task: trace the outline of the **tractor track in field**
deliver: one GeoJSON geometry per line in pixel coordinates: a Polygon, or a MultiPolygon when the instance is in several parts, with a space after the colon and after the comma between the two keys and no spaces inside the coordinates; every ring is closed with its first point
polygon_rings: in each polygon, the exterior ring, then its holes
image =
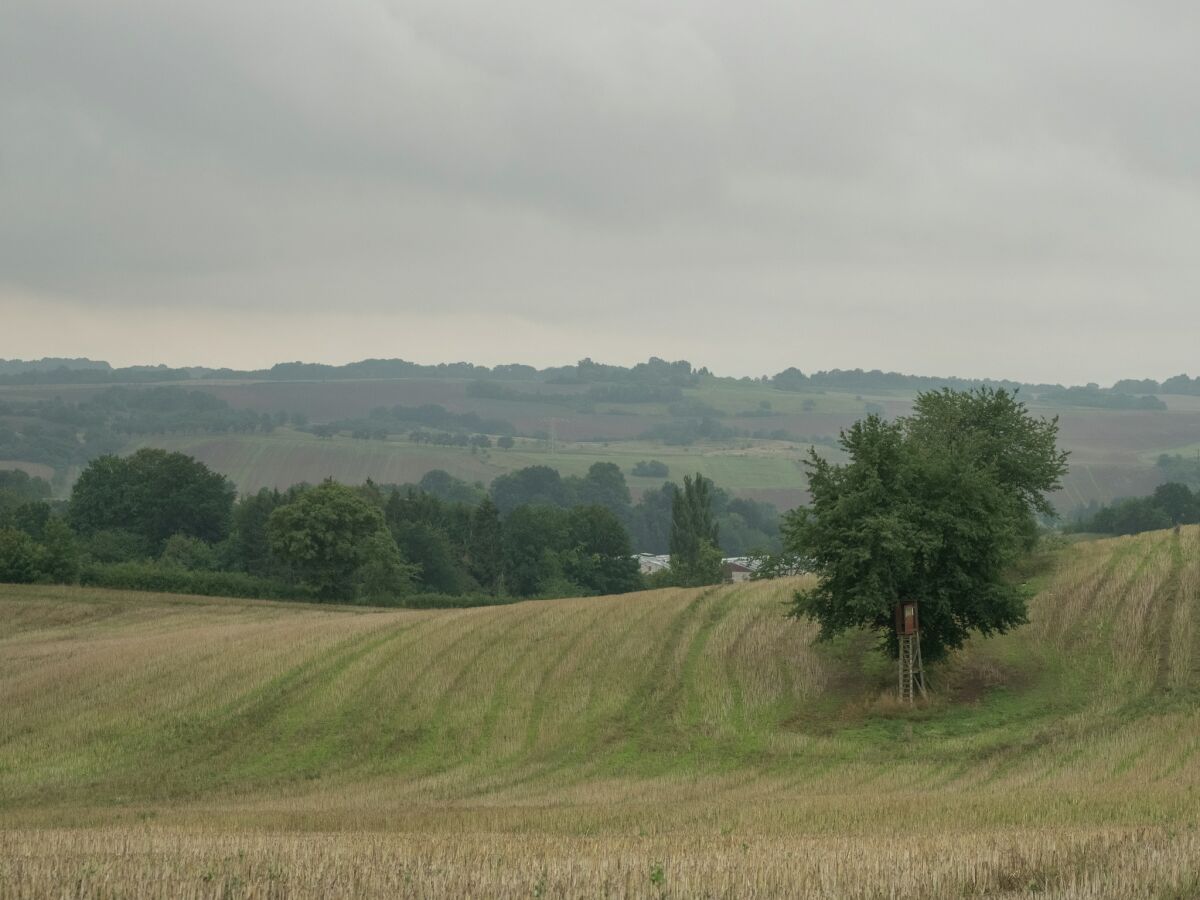
{"type": "MultiPolygon", "coordinates": [[[[471,754],[478,754],[491,744],[491,738],[498,722],[505,709],[506,689],[515,674],[540,645],[534,637],[528,637],[521,651],[512,656],[508,665],[496,679],[488,706],[483,715],[480,733],[472,743],[471,754]]],[[[556,608],[541,609],[533,618],[534,622],[548,614],[561,611],[556,608]]],[[[586,626],[578,632],[581,634],[586,630],[586,626]]]]}
{"type": "Polygon", "coordinates": [[[652,718],[661,719],[664,713],[669,711],[677,695],[683,691],[683,684],[676,678],[666,690],[662,691],[673,661],[689,626],[705,604],[717,591],[711,588],[701,592],[675,616],[666,630],[658,653],[645,679],[635,690],[629,699],[623,712],[622,719],[641,728],[652,718]]]}
{"type": "MultiPolygon", "coordinates": [[[[1115,552],[1104,558],[1098,559],[1094,570],[1087,576],[1083,590],[1092,597],[1103,593],[1114,579],[1119,563],[1135,549],[1131,547],[1123,553],[1115,552]]],[[[1056,637],[1066,634],[1067,630],[1064,620],[1065,612],[1061,604],[1053,604],[1050,609],[1047,624],[1047,634],[1056,637]]]]}
{"type": "MultiPolygon", "coordinates": [[[[621,726],[620,731],[600,733],[594,712],[598,696],[598,687],[594,682],[582,717],[583,731],[575,745],[555,750],[550,763],[503,782],[503,788],[510,789],[535,780],[541,780],[572,767],[576,769],[574,781],[584,781],[611,762],[611,752],[641,737],[648,722],[656,718],[655,711],[661,709],[665,700],[655,701],[655,696],[665,680],[672,660],[682,642],[684,634],[705,600],[712,596],[716,589],[711,588],[700,592],[672,617],[650,670],[637,681],[616,720],[621,726]]],[[[623,630],[617,641],[634,632],[654,610],[648,604],[645,612],[633,618],[623,630]]],[[[675,684],[667,693],[672,696],[682,690],[681,685],[675,684]]]]}
{"type": "Polygon", "coordinates": [[[346,639],[281,674],[261,687],[249,692],[227,706],[225,710],[231,728],[233,724],[274,719],[283,709],[291,707],[319,690],[329,677],[345,669],[355,661],[398,638],[420,622],[399,622],[383,631],[369,631],[346,639]]]}
{"type": "Polygon", "coordinates": [[[714,631],[730,612],[741,593],[737,588],[714,591],[714,600],[688,645],[678,681],[678,685],[685,695],[683,706],[687,723],[694,726],[700,724],[702,716],[702,704],[701,697],[696,687],[696,675],[701,659],[714,631]]]}
{"type": "MultiPolygon", "coordinates": [[[[247,743],[265,743],[266,749],[255,758],[264,763],[273,755],[274,749],[281,746],[296,733],[296,728],[288,723],[287,716],[311,700],[338,674],[363,657],[400,638],[420,622],[398,622],[382,630],[371,630],[342,640],[276,676],[258,688],[246,692],[215,710],[198,718],[180,721],[160,735],[156,759],[171,759],[171,766],[183,765],[198,771],[221,772],[220,760],[235,753],[235,749],[247,743]]],[[[145,780],[151,773],[139,772],[135,778],[145,780]]]]}
{"type": "Polygon", "coordinates": [[[1180,599],[1183,558],[1179,534],[1172,534],[1169,552],[1171,556],[1171,568],[1167,577],[1156,592],[1152,600],[1152,606],[1157,612],[1157,625],[1154,645],[1157,652],[1157,660],[1154,685],[1156,692],[1166,691],[1169,687],[1171,664],[1171,650],[1173,627],[1180,599]]]}
{"type": "MultiPolygon", "coordinates": [[[[470,654],[446,687],[439,695],[431,713],[421,726],[423,737],[421,744],[413,753],[418,756],[434,744],[441,732],[451,705],[458,697],[471,672],[485,656],[503,647],[503,638],[522,628],[531,620],[554,610],[532,604],[524,615],[516,616],[479,648],[470,654]]],[[[443,768],[449,765],[450,761],[444,758],[436,768],[443,768]]],[[[492,622],[500,621],[498,617],[492,622]]]]}
{"type": "Polygon", "coordinates": [[[738,677],[734,661],[739,657],[741,649],[748,635],[759,622],[756,618],[750,617],[741,628],[730,645],[724,660],[724,671],[730,690],[733,707],[731,713],[731,717],[734,728],[739,732],[746,730],[749,724],[746,717],[744,693],[741,682],[738,677]]]}
{"type": "Polygon", "coordinates": [[[548,705],[551,683],[570,655],[588,634],[594,630],[595,620],[605,613],[605,609],[597,608],[571,636],[545,668],[534,691],[522,752],[527,754],[534,749],[540,735],[541,723],[548,705]]]}
{"type": "MultiPolygon", "coordinates": [[[[421,683],[436,667],[440,659],[446,654],[469,639],[492,622],[492,618],[487,616],[476,616],[478,621],[461,631],[442,647],[433,651],[423,665],[394,700],[388,714],[382,717],[381,727],[389,734],[402,736],[407,738],[412,736],[411,732],[405,731],[402,727],[408,702],[414,697],[417,689],[421,683]]],[[[435,620],[437,624],[433,632],[438,633],[472,614],[473,610],[460,610],[454,614],[442,616],[435,620]]],[[[395,738],[392,742],[393,750],[398,742],[395,738]]],[[[425,731],[422,725],[418,732],[425,731]]],[[[426,635],[427,640],[432,635],[426,635]]]]}
{"type": "MultiPolygon", "coordinates": [[[[591,680],[587,702],[578,719],[581,725],[577,740],[571,745],[551,749],[546,764],[527,769],[502,782],[496,782],[496,788],[512,789],[550,776],[574,766],[578,768],[577,780],[585,780],[600,765],[598,749],[611,743],[610,739],[597,733],[599,724],[594,715],[599,695],[598,684],[602,679],[594,676],[591,680]]],[[[653,604],[646,604],[637,615],[631,617],[625,626],[614,638],[614,644],[620,646],[655,612],[653,604]]],[[[539,707],[538,716],[539,722],[544,716],[547,703],[540,687],[534,704],[539,707]]],[[[548,693],[550,669],[543,682],[548,693]]],[[[533,747],[527,746],[524,752],[528,755],[533,752],[533,747]]],[[[554,669],[562,668],[560,661],[554,669]]],[[[565,652],[561,655],[564,662],[566,658],[565,652]]]]}

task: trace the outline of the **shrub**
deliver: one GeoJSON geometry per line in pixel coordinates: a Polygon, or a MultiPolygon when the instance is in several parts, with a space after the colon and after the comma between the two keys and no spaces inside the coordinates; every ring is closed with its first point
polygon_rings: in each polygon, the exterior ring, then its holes
{"type": "Polygon", "coordinates": [[[197,538],[182,534],[175,534],[168,539],[159,558],[160,564],[191,571],[204,571],[218,569],[218,561],[216,552],[212,545],[197,538]]]}
{"type": "Polygon", "coordinates": [[[669,467],[663,462],[656,460],[651,460],[647,461],[640,461],[634,465],[631,471],[632,476],[645,477],[665,478],[669,477],[669,467]]]}
{"type": "Polygon", "coordinates": [[[14,529],[0,529],[0,582],[19,583],[31,583],[37,579],[39,573],[38,558],[38,546],[25,532],[14,529]]]}
{"type": "Polygon", "coordinates": [[[375,600],[364,605],[393,608],[420,609],[449,609],[472,608],[488,606],[507,605],[518,602],[523,602],[526,598],[503,596],[499,597],[482,593],[452,595],[436,593],[420,593],[375,600]]]}
{"type": "Polygon", "coordinates": [[[123,562],[119,563],[86,565],[81,571],[79,583],[89,586],[108,588],[243,598],[290,600],[314,600],[311,590],[275,579],[269,579],[238,572],[192,571],[176,566],[142,562],[123,562]]]}

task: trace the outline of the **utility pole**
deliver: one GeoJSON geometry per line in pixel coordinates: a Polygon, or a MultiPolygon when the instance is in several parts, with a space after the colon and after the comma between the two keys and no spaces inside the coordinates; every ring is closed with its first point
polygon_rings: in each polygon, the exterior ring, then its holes
{"type": "Polygon", "coordinates": [[[557,426],[560,422],[564,422],[567,420],[557,417],[548,417],[543,420],[548,424],[549,447],[552,452],[557,449],[557,426]]]}

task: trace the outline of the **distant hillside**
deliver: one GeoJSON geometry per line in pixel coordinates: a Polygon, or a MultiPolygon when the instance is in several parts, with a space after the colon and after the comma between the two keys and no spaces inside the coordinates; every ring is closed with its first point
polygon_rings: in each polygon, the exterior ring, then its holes
{"type": "MultiPolygon", "coordinates": [[[[341,367],[291,362],[252,372],[198,368],[135,367],[116,369],[88,361],[91,369],[36,369],[0,375],[0,467],[24,469],[54,479],[57,495],[64,496],[81,467],[98,455],[152,444],[191,453],[230,477],[244,490],[318,480],[331,475],[345,480],[414,481],[434,467],[474,482],[536,463],[576,473],[596,461],[614,461],[629,474],[638,461],[665,458],[677,480],[686,468],[701,471],[740,497],[770,501],[784,510],[804,501],[807,482],[802,461],[809,447],[836,457],[838,432],[865,415],[903,416],[918,389],[992,384],[1016,388],[1037,413],[1060,416],[1063,445],[1071,451],[1071,470],[1054,502],[1063,514],[1123,497],[1149,494],[1164,478],[1159,457],[1194,453],[1200,428],[1200,397],[1188,393],[1200,381],[1181,377],[1164,382],[1123,382],[1120,389],[1034,385],[842,370],[806,374],[795,369],[759,378],[723,378],[689,362],[652,359],[632,367],[611,366],[591,361],[539,370],[529,366],[421,365],[400,360],[367,360],[341,367]],[[1137,393],[1157,387],[1174,393],[1137,393]]],[[[657,488],[660,480],[631,481],[636,491],[657,488]]]]}
{"type": "Polygon", "coordinates": [[[107,362],[90,360],[85,358],[52,358],[48,357],[38,360],[0,359],[0,375],[17,375],[25,373],[50,373],[83,371],[102,372],[111,371],[111,367],[107,362]]]}

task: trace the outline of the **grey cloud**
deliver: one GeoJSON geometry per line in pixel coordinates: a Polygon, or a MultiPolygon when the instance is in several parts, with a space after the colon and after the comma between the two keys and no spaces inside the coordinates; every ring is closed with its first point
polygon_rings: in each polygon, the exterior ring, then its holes
{"type": "MultiPolygon", "coordinates": [[[[559,0],[296,3],[17,2],[0,16],[0,296],[44,295],[133,317],[138,306],[198,304],[294,312],[325,309],[334,295],[345,314],[441,310],[463,321],[498,308],[579,334],[562,356],[622,352],[589,345],[594,307],[649,319],[711,349],[701,321],[734,310],[747,322],[784,322],[813,334],[819,365],[875,365],[885,341],[863,345],[864,325],[904,310],[914,328],[895,365],[929,372],[954,363],[940,345],[972,341],[971,319],[990,319],[999,305],[1033,321],[1058,321],[1107,305],[1135,301],[1177,328],[1200,325],[1193,300],[1200,282],[1193,256],[1200,220],[1195,161],[1200,153],[1200,86],[1192,41],[1200,15],[1183,3],[992,3],[933,0],[911,3],[563,2],[559,0]]],[[[1063,378],[1103,377],[1093,364],[1129,330],[1113,323],[1061,362],[1063,378]]],[[[976,357],[989,373],[1013,375],[1000,346],[976,357]]],[[[766,350],[775,363],[811,365],[796,348],[766,350]]],[[[713,351],[739,367],[763,354],[718,346],[713,351]]],[[[30,355],[41,350],[5,346],[0,355],[30,355]]]]}

